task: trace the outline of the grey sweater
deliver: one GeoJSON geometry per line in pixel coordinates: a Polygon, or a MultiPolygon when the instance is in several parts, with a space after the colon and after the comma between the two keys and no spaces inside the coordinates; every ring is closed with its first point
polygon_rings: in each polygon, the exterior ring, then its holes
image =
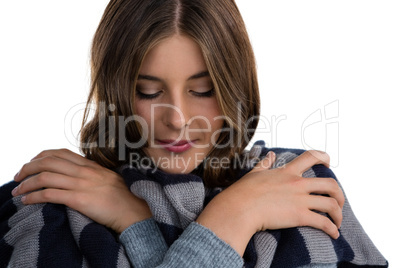
{"type": "MultiPolygon", "coordinates": [[[[207,202],[220,192],[222,188],[206,189],[201,177],[195,174],[167,174],[159,170],[155,172],[123,166],[120,172],[132,193],[146,200],[153,214],[153,219],[140,222],[131,226],[118,237],[113,231],[95,222],[76,211],[62,205],[52,204],[40,204],[24,206],[21,202],[21,196],[13,197],[10,192],[18,183],[12,182],[0,187],[0,267],[55,267],[59,268],[86,267],[190,267],[259,267],[327,267],[335,264],[339,267],[387,267],[388,263],[369,238],[359,223],[346,199],[343,211],[343,220],[338,240],[334,240],[322,231],[309,227],[302,227],[260,232],[256,233],[250,241],[242,258],[227,244],[206,228],[194,222],[207,202]]],[[[244,155],[265,156],[268,150],[273,150],[277,156],[274,168],[289,162],[304,151],[299,150],[275,148],[269,149],[257,144],[244,155]]],[[[308,177],[335,177],[331,170],[321,165],[314,166],[302,175],[308,177]]],[[[238,174],[239,179],[253,167],[250,165],[243,168],[238,174]]]]}
{"type": "MultiPolygon", "coordinates": [[[[169,249],[156,223],[152,218],[144,221],[134,224],[128,228],[120,235],[120,239],[133,266],[137,268],[146,268],[157,267],[161,268],[184,267],[191,267],[195,268],[200,267],[230,268],[242,267],[244,263],[240,255],[224,241],[219,238],[209,229],[195,222],[191,223],[177,240],[173,244],[169,249]]],[[[336,263],[330,263],[328,264],[310,264],[302,267],[321,268],[328,268],[337,267],[336,263]]]]}

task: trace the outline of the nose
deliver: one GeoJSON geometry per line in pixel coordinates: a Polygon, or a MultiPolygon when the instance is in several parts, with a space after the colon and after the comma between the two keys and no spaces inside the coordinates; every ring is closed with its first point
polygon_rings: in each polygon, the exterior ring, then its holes
{"type": "Polygon", "coordinates": [[[187,125],[189,118],[188,109],[186,101],[183,97],[175,95],[177,96],[171,96],[171,101],[168,102],[170,103],[166,103],[165,108],[163,112],[163,121],[165,125],[172,129],[177,130],[181,130],[187,125]]]}

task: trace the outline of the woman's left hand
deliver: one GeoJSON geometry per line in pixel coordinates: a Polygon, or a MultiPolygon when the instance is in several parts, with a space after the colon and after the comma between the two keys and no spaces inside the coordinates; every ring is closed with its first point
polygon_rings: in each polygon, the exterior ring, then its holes
{"type": "Polygon", "coordinates": [[[57,150],[47,150],[42,152],[23,166],[19,173],[15,176],[14,180],[21,183],[12,192],[13,196],[25,194],[22,199],[23,204],[50,203],[63,204],[71,208],[80,212],[95,221],[112,229],[118,233],[120,233],[132,224],[151,217],[151,212],[146,202],[131,193],[121,177],[116,173],[94,162],[66,149],[61,149],[57,150]]]}

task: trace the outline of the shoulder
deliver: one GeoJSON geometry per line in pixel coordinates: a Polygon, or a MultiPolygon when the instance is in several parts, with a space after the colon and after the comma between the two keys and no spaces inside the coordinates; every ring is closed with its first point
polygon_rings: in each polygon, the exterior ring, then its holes
{"type": "MultiPolygon", "coordinates": [[[[250,150],[245,150],[243,153],[242,160],[248,170],[250,170],[259,161],[264,158],[269,151],[273,151],[276,155],[276,160],[272,168],[278,168],[290,162],[300,155],[308,151],[308,150],[294,148],[266,147],[264,140],[257,140],[252,146],[250,150]]],[[[303,177],[331,177],[335,179],[335,175],[330,168],[328,168],[322,164],[318,164],[313,166],[309,169],[304,172],[303,177]]]]}
{"type": "Polygon", "coordinates": [[[278,155],[287,154],[292,155],[292,153],[295,157],[307,151],[303,149],[291,148],[286,148],[274,147],[270,148],[265,146],[265,141],[261,140],[257,140],[252,146],[250,150],[245,150],[244,153],[246,154],[250,154],[250,156],[255,157],[264,157],[269,151],[273,151],[274,152],[278,155]]]}
{"type": "Polygon", "coordinates": [[[241,159],[245,163],[246,163],[248,167],[252,167],[259,161],[265,157],[269,151],[273,151],[276,155],[276,161],[274,167],[279,167],[291,161],[306,151],[302,149],[273,147],[274,148],[266,147],[264,140],[258,140],[252,145],[250,150],[244,150],[241,159]]]}

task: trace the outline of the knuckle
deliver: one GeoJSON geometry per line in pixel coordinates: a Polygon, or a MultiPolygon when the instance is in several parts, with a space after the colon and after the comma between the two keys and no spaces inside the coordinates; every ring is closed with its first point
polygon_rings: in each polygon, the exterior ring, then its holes
{"type": "Polygon", "coordinates": [[[332,178],[329,178],[328,181],[331,190],[333,194],[336,198],[342,207],[345,201],[345,197],[342,190],[340,186],[336,180],[332,178]]]}
{"type": "Polygon", "coordinates": [[[42,198],[44,202],[49,202],[53,200],[53,195],[52,191],[48,189],[43,189],[45,190],[41,190],[41,200],[42,198]]]}
{"type": "Polygon", "coordinates": [[[328,163],[329,163],[330,159],[329,155],[326,152],[317,150],[308,150],[307,152],[312,156],[318,159],[323,162],[328,163]]]}
{"type": "Polygon", "coordinates": [[[29,163],[25,163],[24,165],[23,163],[22,169],[21,167],[20,173],[26,172],[25,171],[27,168],[29,163]]]}
{"type": "Polygon", "coordinates": [[[52,156],[53,155],[49,155],[47,156],[46,156],[40,160],[39,165],[42,168],[47,168],[51,166],[55,163],[56,157],[52,156]]]}
{"type": "Polygon", "coordinates": [[[97,173],[95,169],[91,167],[87,166],[81,166],[79,170],[79,174],[83,177],[93,178],[97,173]]]}
{"type": "Polygon", "coordinates": [[[26,184],[24,180],[23,182],[21,182],[18,186],[18,191],[21,193],[25,192],[26,184]]]}
{"type": "Polygon", "coordinates": [[[340,189],[338,183],[335,179],[331,178],[329,178],[328,181],[329,184],[331,185],[329,186],[336,190],[340,189]]]}
{"type": "Polygon", "coordinates": [[[307,150],[306,153],[307,153],[311,156],[315,156],[318,152],[317,150],[307,150]]]}
{"type": "Polygon", "coordinates": [[[325,232],[330,234],[334,233],[334,224],[328,219],[329,218],[323,217],[320,226],[321,224],[321,229],[325,232]]]}
{"type": "Polygon", "coordinates": [[[343,207],[346,201],[346,199],[344,195],[343,194],[342,192],[340,199],[341,205],[341,207],[343,207]]]}
{"type": "Polygon", "coordinates": [[[343,220],[343,214],[340,210],[339,215],[339,221],[342,222],[343,220]]]}
{"type": "Polygon", "coordinates": [[[343,207],[344,203],[345,205],[346,199],[346,198],[342,190],[340,188],[340,201],[343,207]]]}
{"type": "Polygon", "coordinates": [[[336,199],[332,198],[330,198],[329,201],[329,211],[337,211],[339,209],[339,205],[336,199]]]}
{"type": "Polygon", "coordinates": [[[92,167],[86,166],[81,166],[78,171],[78,177],[82,179],[80,180],[84,185],[88,183],[92,183],[95,182],[99,183],[103,183],[105,182],[107,178],[100,173],[99,173],[98,169],[92,167]]]}
{"type": "Polygon", "coordinates": [[[49,162],[49,158],[50,157],[46,156],[42,158],[41,158],[39,162],[38,163],[38,167],[42,169],[48,166],[49,162]]]}
{"type": "Polygon", "coordinates": [[[41,172],[37,177],[36,179],[38,184],[42,185],[46,183],[48,181],[49,177],[49,173],[47,172],[41,172]]]}
{"type": "Polygon", "coordinates": [[[42,158],[50,155],[51,150],[44,150],[40,152],[37,156],[37,158],[42,158]]]}

